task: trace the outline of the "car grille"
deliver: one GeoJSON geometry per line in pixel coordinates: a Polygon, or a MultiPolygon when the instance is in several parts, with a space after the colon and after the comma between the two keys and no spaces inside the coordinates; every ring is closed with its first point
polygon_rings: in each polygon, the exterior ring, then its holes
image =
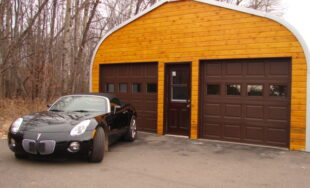
{"type": "Polygon", "coordinates": [[[43,155],[47,155],[53,153],[55,148],[56,142],[53,140],[43,140],[45,141],[40,141],[39,146],[39,153],[43,155]]]}
{"type": "Polygon", "coordinates": [[[24,139],[22,142],[23,149],[27,152],[33,154],[37,154],[36,146],[36,142],[33,140],[28,139],[24,139]]]}
{"type": "Polygon", "coordinates": [[[28,139],[24,139],[22,142],[23,149],[27,152],[33,154],[38,154],[45,155],[52,154],[54,151],[56,143],[54,140],[45,140],[37,142],[34,140],[28,139]]]}

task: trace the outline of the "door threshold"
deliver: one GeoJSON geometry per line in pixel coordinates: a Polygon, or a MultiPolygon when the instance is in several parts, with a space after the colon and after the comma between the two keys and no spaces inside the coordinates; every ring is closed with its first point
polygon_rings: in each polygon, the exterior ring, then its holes
{"type": "Polygon", "coordinates": [[[179,135],[170,134],[166,134],[163,136],[176,137],[181,138],[185,138],[189,139],[189,136],[179,135]]]}
{"type": "Polygon", "coordinates": [[[200,139],[197,139],[197,141],[202,141],[203,143],[203,141],[216,143],[229,144],[239,145],[244,146],[257,147],[273,149],[281,150],[286,151],[291,151],[288,148],[273,146],[264,145],[254,144],[247,143],[235,142],[228,141],[216,140],[202,138],[198,138],[200,139]]]}

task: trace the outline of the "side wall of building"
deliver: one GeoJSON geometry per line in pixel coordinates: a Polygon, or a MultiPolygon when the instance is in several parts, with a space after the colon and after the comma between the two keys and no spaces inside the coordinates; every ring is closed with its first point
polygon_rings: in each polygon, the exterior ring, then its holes
{"type": "Polygon", "coordinates": [[[197,138],[198,134],[199,60],[204,59],[260,58],[277,57],[292,57],[291,114],[290,149],[297,150],[305,150],[306,120],[306,98],[307,70],[306,59],[302,47],[294,35],[283,26],[270,19],[257,16],[241,12],[194,1],[177,1],[164,4],[152,11],[116,31],[103,41],[98,49],[94,59],[92,73],[92,92],[99,92],[99,65],[106,63],[115,63],[158,62],[158,125],[157,130],[159,134],[163,134],[164,108],[164,73],[165,63],[190,61],[192,64],[192,85],[191,134],[191,138],[197,138]]]}

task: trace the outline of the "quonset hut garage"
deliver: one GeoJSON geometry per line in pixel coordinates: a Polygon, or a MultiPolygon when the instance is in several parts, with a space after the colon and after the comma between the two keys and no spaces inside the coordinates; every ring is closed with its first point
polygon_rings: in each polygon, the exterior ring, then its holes
{"type": "Polygon", "coordinates": [[[295,29],[283,21],[260,12],[216,2],[212,0],[187,0],[173,1],[163,0],[150,9],[129,20],[107,34],[99,43],[94,53],[91,67],[90,86],[92,92],[103,92],[114,93],[126,102],[133,104],[136,108],[138,113],[138,129],[142,131],[155,132],[161,135],[166,134],[184,135],[194,139],[199,138],[255,144],[288,148],[294,150],[310,151],[309,96],[309,74],[307,66],[309,62],[309,53],[304,42],[295,29]]]}

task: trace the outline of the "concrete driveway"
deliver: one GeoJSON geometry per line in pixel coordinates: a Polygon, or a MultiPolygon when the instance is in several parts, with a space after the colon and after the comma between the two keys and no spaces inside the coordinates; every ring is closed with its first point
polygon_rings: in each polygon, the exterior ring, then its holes
{"type": "Polygon", "coordinates": [[[139,133],[139,139],[132,143],[121,142],[111,147],[103,162],[98,164],[92,164],[82,161],[77,160],[73,161],[47,161],[25,160],[16,160],[12,152],[8,149],[6,140],[0,141],[0,188],[15,187],[21,188],[26,187],[85,187],[89,188],[94,187],[113,188],[124,187],[128,188],[173,187],[199,187],[203,188],[210,187],[214,188],[219,187],[270,187],[274,188],[279,187],[287,187],[310,188],[310,153],[296,152],[266,148],[214,142],[203,140],[189,140],[189,139],[155,135],[143,133],[139,133]]]}

